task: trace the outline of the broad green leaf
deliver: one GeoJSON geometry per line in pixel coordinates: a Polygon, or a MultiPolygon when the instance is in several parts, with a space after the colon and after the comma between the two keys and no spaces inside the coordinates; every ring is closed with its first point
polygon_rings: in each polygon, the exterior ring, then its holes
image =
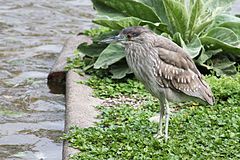
{"type": "Polygon", "coordinates": [[[90,37],[98,37],[102,35],[113,31],[109,28],[101,26],[97,27],[99,28],[93,28],[85,30],[81,33],[79,33],[90,37]]]}
{"type": "Polygon", "coordinates": [[[177,0],[179,1],[183,4],[185,5],[185,0],[177,0]]]}
{"type": "Polygon", "coordinates": [[[201,35],[201,33],[202,33],[209,28],[213,21],[213,19],[210,19],[202,23],[197,26],[196,27],[194,31],[194,34],[201,35]]]}
{"type": "Polygon", "coordinates": [[[202,43],[203,44],[212,46],[215,48],[222,48],[222,49],[227,51],[230,53],[240,54],[240,48],[237,35],[231,30],[227,28],[220,27],[216,27],[216,28],[211,29],[207,34],[200,38],[202,43]]]}
{"type": "Polygon", "coordinates": [[[223,51],[221,50],[223,49],[211,50],[207,50],[206,52],[204,48],[202,48],[202,50],[201,54],[197,60],[194,62],[196,62],[201,65],[202,65],[213,56],[223,51]]]}
{"type": "Polygon", "coordinates": [[[173,33],[178,32],[182,35],[182,36],[185,41],[186,32],[188,28],[188,19],[189,19],[185,6],[180,2],[173,0],[163,0],[163,2],[166,12],[166,14],[171,25],[170,28],[173,29],[173,33]]]}
{"type": "Polygon", "coordinates": [[[226,28],[230,29],[238,36],[238,40],[240,40],[240,35],[239,31],[240,32],[239,28],[240,24],[239,26],[240,22],[240,18],[239,18],[235,16],[225,14],[221,14],[223,15],[220,15],[215,18],[213,26],[225,27],[226,28]]]}
{"type": "Polygon", "coordinates": [[[118,0],[95,0],[96,2],[101,4],[104,5],[108,6],[108,7],[113,9],[126,16],[131,16],[139,18],[145,20],[155,22],[159,22],[160,20],[160,19],[152,8],[143,3],[132,0],[126,0],[122,1],[118,0]]]}
{"type": "Polygon", "coordinates": [[[103,68],[104,69],[108,68],[108,66],[113,64],[117,62],[123,58],[125,57],[124,50],[122,46],[116,43],[111,43],[108,47],[103,50],[95,63],[94,66],[95,69],[103,68]]]}
{"type": "Polygon", "coordinates": [[[172,38],[169,34],[165,33],[162,33],[161,36],[165,37],[171,40],[172,40],[172,38]]]}
{"type": "Polygon", "coordinates": [[[191,42],[190,40],[190,43],[186,44],[182,38],[180,34],[176,34],[175,37],[175,41],[179,43],[179,40],[181,45],[181,46],[191,58],[194,58],[198,56],[200,52],[202,47],[201,42],[198,36],[196,35],[195,34],[191,42]]]}
{"type": "Polygon", "coordinates": [[[192,40],[186,45],[182,39],[181,40],[181,44],[184,50],[186,50],[188,54],[189,54],[191,58],[194,58],[198,56],[201,50],[202,46],[201,42],[198,36],[196,35],[194,35],[192,40]]]}
{"type": "Polygon", "coordinates": [[[147,5],[153,8],[159,17],[160,17],[161,21],[162,22],[166,24],[169,24],[165,9],[163,4],[163,0],[137,0],[141,2],[142,2],[147,5]]]}
{"type": "Polygon", "coordinates": [[[113,79],[120,79],[124,77],[128,74],[132,73],[132,72],[129,68],[126,62],[127,61],[123,61],[123,62],[112,65],[110,71],[113,75],[112,76],[113,79]]]}
{"type": "Polygon", "coordinates": [[[106,45],[101,45],[94,43],[90,45],[87,44],[87,43],[83,43],[79,45],[78,48],[78,49],[81,53],[90,57],[98,57],[101,52],[106,48],[106,45]]]}
{"type": "Polygon", "coordinates": [[[180,33],[178,32],[176,32],[173,36],[173,41],[179,45],[180,47],[181,45],[182,38],[180,33]]]}
{"type": "MultiPolygon", "coordinates": [[[[201,33],[206,31],[210,28],[214,26],[216,25],[214,24],[224,23],[220,21],[226,21],[223,19],[227,19],[230,17],[228,16],[230,15],[224,14],[228,9],[230,5],[233,0],[221,1],[223,0],[202,0],[204,5],[202,12],[202,13],[200,16],[200,24],[199,24],[195,27],[194,32],[196,34],[201,34],[201,33]],[[226,15],[226,17],[224,16],[226,15]]],[[[233,17],[234,16],[230,16],[231,17],[233,17]]]]}
{"type": "Polygon", "coordinates": [[[188,11],[189,9],[190,11],[195,3],[195,0],[189,0],[189,2],[187,7],[188,11]]]}
{"type": "Polygon", "coordinates": [[[103,17],[107,18],[108,17],[125,17],[125,15],[117,10],[113,8],[108,6],[101,1],[99,0],[92,0],[94,9],[98,10],[97,11],[97,15],[103,18],[103,17]]]}
{"type": "Polygon", "coordinates": [[[230,29],[238,36],[238,40],[240,41],[240,22],[226,22],[221,24],[220,23],[219,27],[224,27],[230,29]]]}
{"type": "MultiPolygon", "coordinates": [[[[95,7],[98,13],[98,19],[92,21],[95,23],[117,31],[130,26],[146,26],[158,34],[163,34],[168,35],[179,45],[193,58],[199,57],[195,62],[202,66],[212,69],[216,67],[214,70],[220,74],[224,69],[218,66],[213,66],[212,60],[216,61],[221,54],[229,55],[231,59],[237,61],[240,57],[240,18],[226,14],[230,5],[233,0],[153,0],[92,0],[95,7]],[[220,55],[213,56],[218,53],[220,55]]],[[[116,48],[115,44],[111,44],[106,48],[100,44],[98,49],[95,45],[92,51],[85,51],[86,58],[93,57],[93,62],[96,61],[93,68],[108,68],[115,78],[124,77],[128,71],[127,66],[117,67],[120,62],[124,60],[124,56],[123,49],[116,48]],[[121,53],[117,50],[122,50],[121,53]]],[[[101,33],[99,36],[94,36],[93,40],[95,43],[102,39],[103,39],[101,33]]],[[[228,68],[232,69],[233,64],[225,63],[223,66],[227,66],[226,64],[231,64],[228,68]]],[[[81,50],[89,50],[87,46],[83,46],[81,50]]],[[[116,33],[108,33],[112,35],[116,33]]],[[[95,32],[92,33],[96,35],[95,32]]]]}
{"type": "Polygon", "coordinates": [[[120,30],[127,27],[132,26],[138,26],[141,22],[142,20],[138,18],[132,17],[122,17],[124,18],[120,18],[106,19],[97,19],[93,20],[94,23],[107,27],[108,27],[115,30],[120,30]]]}
{"type": "Polygon", "coordinates": [[[192,34],[194,29],[197,24],[199,18],[203,10],[203,4],[202,0],[196,0],[191,9],[191,12],[188,24],[188,28],[190,31],[189,36],[191,37],[192,34]]]}
{"type": "Polygon", "coordinates": [[[207,32],[205,36],[207,36],[218,40],[224,43],[231,44],[229,45],[234,45],[238,42],[238,38],[236,34],[231,30],[223,27],[216,27],[212,29],[207,32]]]}
{"type": "Polygon", "coordinates": [[[146,26],[147,24],[148,28],[150,28],[152,30],[156,33],[162,33],[163,32],[171,34],[170,33],[169,29],[168,31],[168,26],[166,24],[162,23],[153,23],[149,21],[141,21],[140,24],[142,26],[146,26]]]}
{"type": "Polygon", "coordinates": [[[154,23],[150,21],[146,21],[135,17],[124,17],[122,18],[101,19],[97,19],[93,20],[94,23],[107,27],[108,27],[115,30],[120,30],[127,27],[134,26],[146,26],[146,25],[151,29],[156,32],[159,31],[159,32],[163,32],[170,33],[166,24],[162,23],[154,23]]]}
{"type": "Polygon", "coordinates": [[[112,31],[108,32],[110,31],[102,33],[98,35],[96,35],[93,37],[93,41],[94,43],[98,43],[102,46],[106,45],[105,46],[108,44],[99,43],[101,40],[114,36],[118,34],[120,32],[118,30],[114,30],[112,31]]]}
{"type": "Polygon", "coordinates": [[[214,47],[215,49],[220,48],[231,53],[235,54],[235,56],[239,56],[240,52],[240,48],[237,46],[229,44],[216,38],[215,38],[208,36],[203,36],[205,37],[201,37],[200,39],[202,43],[202,44],[206,45],[210,45],[214,47]]]}
{"type": "Polygon", "coordinates": [[[226,57],[222,57],[220,58],[216,58],[212,60],[213,66],[213,70],[217,73],[215,74],[219,76],[224,75],[232,75],[237,73],[236,68],[234,65],[236,63],[231,61],[226,57]]]}
{"type": "Polygon", "coordinates": [[[223,14],[216,16],[216,17],[214,21],[215,25],[217,25],[221,24],[225,22],[240,22],[240,18],[237,17],[232,15],[224,14],[223,14]]]}
{"type": "Polygon", "coordinates": [[[212,11],[216,11],[220,9],[224,10],[228,10],[232,4],[235,0],[203,0],[204,3],[207,8],[212,11]]]}

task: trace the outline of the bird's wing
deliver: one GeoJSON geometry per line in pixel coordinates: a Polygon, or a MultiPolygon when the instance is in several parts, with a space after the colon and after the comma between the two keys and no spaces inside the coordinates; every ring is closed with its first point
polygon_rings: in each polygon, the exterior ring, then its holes
{"type": "Polygon", "coordinates": [[[157,61],[154,69],[154,73],[159,85],[163,87],[168,87],[186,94],[187,95],[200,98],[201,99],[208,102],[209,104],[213,104],[213,96],[210,88],[202,78],[202,76],[196,67],[192,59],[187,55],[183,49],[168,39],[161,37],[155,42],[155,48],[157,52],[158,56],[158,61],[157,61]]]}

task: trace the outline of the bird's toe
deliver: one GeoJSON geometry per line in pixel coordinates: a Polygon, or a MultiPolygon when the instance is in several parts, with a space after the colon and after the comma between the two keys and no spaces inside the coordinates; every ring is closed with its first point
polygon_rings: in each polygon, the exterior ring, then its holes
{"type": "Polygon", "coordinates": [[[164,135],[164,140],[167,142],[169,138],[169,136],[164,135]]]}
{"type": "Polygon", "coordinates": [[[162,133],[158,133],[154,135],[154,138],[158,139],[163,138],[163,134],[162,133]]]}

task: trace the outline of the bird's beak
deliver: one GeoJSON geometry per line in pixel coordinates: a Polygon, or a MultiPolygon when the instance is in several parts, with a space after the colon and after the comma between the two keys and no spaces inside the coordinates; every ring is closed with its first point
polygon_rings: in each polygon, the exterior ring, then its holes
{"type": "Polygon", "coordinates": [[[102,43],[108,43],[115,42],[119,42],[124,40],[124,37],[123,37],[119,35],[111,37],[110,37],[100,41],[102,43]]]}

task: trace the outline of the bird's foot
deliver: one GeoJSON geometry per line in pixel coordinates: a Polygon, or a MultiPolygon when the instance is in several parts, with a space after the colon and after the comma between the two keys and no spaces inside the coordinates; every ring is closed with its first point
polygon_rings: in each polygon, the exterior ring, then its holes
{"type": "Polygon", "coordinates": [[[164,140],[167,142],[169,138],[169,136],[168,135],[164,135],[164,140]]]}
{"type": "Polygon", "coordinates": [[[160,140],[164,139],[166,143],[168,141],[169,137],[169,136],[164,134],[164,136],[162,133],[158,133],[154,135],[154,138],[158,139],[162,139],[160,140]]]}
{"type": "Polygon", "coordinates": [[[156,134],[155,133],[154,138],[159,139],[163,137],[163,134],[161,132],[156,134]]]}

